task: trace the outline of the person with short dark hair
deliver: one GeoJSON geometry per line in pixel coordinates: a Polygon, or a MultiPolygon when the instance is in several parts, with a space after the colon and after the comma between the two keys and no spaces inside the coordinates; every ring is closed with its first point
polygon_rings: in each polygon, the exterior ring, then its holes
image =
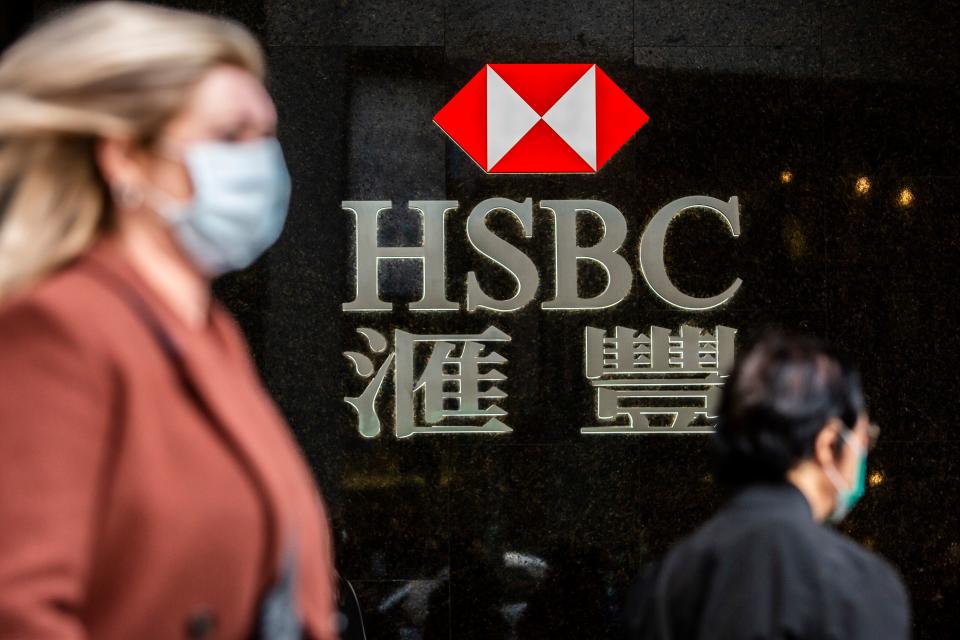
{"type": "Polygon", "coordinates": [[[908,596],[895,570],[885,561],[822,523],[839,522],[865,493],[867,453],[880,431],[869,420],[858,373],[831,349],[816,339],[769,332],[738,360],[725,386],[716,433],[716,477],[731,489],[732,496],[713,518],[644,572],[628,596],[625,612],[629,639],[794,639],[827,638],[899,639],[911,636],[908,596]]]}

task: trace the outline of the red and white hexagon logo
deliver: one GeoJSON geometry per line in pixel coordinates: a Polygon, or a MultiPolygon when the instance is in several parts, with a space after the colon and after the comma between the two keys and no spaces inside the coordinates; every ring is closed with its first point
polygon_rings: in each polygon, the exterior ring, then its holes
{"type": "Polygon", "coordinates": [[[434,122],[448,135],[487,173],[593,173],[599,170],[633,134],[650,119],[596,64],[487,64],[434,116],[434,122]]]}

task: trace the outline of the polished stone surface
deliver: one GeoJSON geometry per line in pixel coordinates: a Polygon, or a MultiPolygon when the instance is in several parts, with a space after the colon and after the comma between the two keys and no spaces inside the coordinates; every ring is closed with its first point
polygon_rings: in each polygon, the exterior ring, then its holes
{"type": "Polygon", "coordinates": [[[736,0],[720,3],[708,1],[638,0],[635,4],[635,42],[639,45],[689,45],[701,47],[746,45],[777,46],[818,43],[821,29],[819,1],[813,0],[778,0],[760,3],[743,0],[736,0]]]}
{"type": "MultiPolygon", "coordinates": [[[[251,26],[266,42],[272,91],[281,117],[280,133],[295,185],[289,221],[281,240],[254,269],[224,279],[216,286],[248,332],[260,369],[308,456],[330,508],[340,570],[357,588],[371,638],[616,638],[622,592],[643,563],[659,556],[714,511],[721,496],[709,477],[708,440],[701,436],[583,436],[578,431],[594,417],[594,399],[583,373],[582,327],[734,326],[744,338],[770,323],[809,330],[831,338],[861,364],[873,416],[884,431],[871,463],[871,487],[843,529],[896,564],[912,594],[916,638],[956,637],[960,629],[960,447],[954,433],[959,303],[955,286],[960,233],[957,205],[957,3],[856,0],[717,2],[706,0],[600,0],[580,5],[570,2],[274,0],[228,2],[176,3],[231,16],[251,26]],[[462,302],[467,271],[494,289],[502,274],[469,247],[462,222],[472,206],[486,197],[595,198],[616,205],[629,221],[626,256],[636,273],[639,235],[657,208],[693,193],[741,200],[742,236],[733,240],[714,216],[690,213],[673,225],[667,240],[667,266],[689,293],[715,293],[739,275],[745,283],[730,303],[708,313],[684,313],[661,302],[637,275],[630,298],[610,310],[548,313],[532,305],[516,313],[412,313],[402,303],[389,315],[344,315],[340,305],[353,297],[353,219],[339,208],[343,199],[391,199],[400,209],[381,232],[383,242],[406,243],[419,237],[418,220],[403,209],[411,199],[453,199],[462,206],[447,222],[449,298],[462,302]],[[487,62],[597,62],[652,118],[596,175],[487,176],[430,121],[435,112],[487,62]],[[341,400],[364,388],[341,353],[362,348],[357,326],[422,333],[477,332],[491,323],[513,337],[503,348],[511,434],[497,437],[435,435],[365,440],[356,431],[356,413],[341,400]]],[[[508,224],[498,228],[540,266],[540,302],[552,294],[552,220],[536,209],[534,238],[524,239],[508,224]]],[[[419,297],[419,266],[391,264],[379,282],[385,298],[405,303],[419,297]]],[[[598,286],[598,270],[583,269],[587,286],[598,286]]]]}

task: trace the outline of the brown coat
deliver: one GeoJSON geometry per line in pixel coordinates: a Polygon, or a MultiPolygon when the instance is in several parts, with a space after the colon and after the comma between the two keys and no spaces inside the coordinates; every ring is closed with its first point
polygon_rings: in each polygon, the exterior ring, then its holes
{"type": "Polygon", "coordinates": [[[249,638],[263,592],[275,583],[280,560],[296,549],[298,603],[309,637],[331,639],[334,608],[331,547],[323,504],[296,443],[259,381],[240,333],[226,311],[215,303],[208,328],[192,330],[179,321],[122,256],[115,240],[108,239],[28,293],[0,307],[0,638],[110,639],[249,638]],[[183,375],[139,314],[107,281],[136,290],[182,355],[183,375]]]}

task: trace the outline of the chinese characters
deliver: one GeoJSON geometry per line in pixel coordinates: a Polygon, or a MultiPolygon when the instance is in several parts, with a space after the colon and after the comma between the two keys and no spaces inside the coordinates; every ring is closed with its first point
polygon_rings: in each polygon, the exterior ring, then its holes
{"type": "Polygon", "coordinates": [[[690,325],[683,325],[675,335],[665,328],[652,326],[647,334],[621,326],[616,327],[610,336],[601,329],[587,327],[585,331],[585,374],[597,392],[597,418],[606,422],[621,418],[620,423],[581,428],[581,433],[700,433],[712,431],[713,426],[706,421],[717,417],[716,408],[724,380],[732,366],[735,329],[718,325],[712,334],[690,325]]]}
{"type": "MultiPolygon", "coordinates": [[[[376,373],[371,358],[355,351],[343,354],[352,361],[359,375],[372,378],[360,396],[344,398],[358,413],[360,434],[366,437],[375,437],[381,433],[381,423],[376,411],[376,400],[391,364],[394,370],[395,404],[395,434],[400,439],[419,433],[504,433],[512,431],[501,419],[508,413],[496,403],[508,397],[497,385],[507,377],[495,367],[505,365],[508,360],[490,348],[489,343],[510,342],[510,337],[492,325],[482,333],[473,335],[418,335],[399,330],[394,331],[394,350],[385,356],[376,373]],[[426,357],[425,365],[417,372],[417,356],[426,357]],[[418,415],[422,416],[423,423],[419,423],[418,415]]],[[[371,329],[362,328],[357,331],[365,338],[372,353],[385,353],[388,345],[385,336],[371,329]]]]}
{"type": "MultiPolygon", "coordinates": [[[[343,353],[353,364],[357,375],[370,380],[359,396],[343,398],[357,412],[359,433],[366,438],[378,437],[384,429],[378,411],[378,400],[390,370],[393,374],[394,431],[397,438],[406,438],[416,434],[508,433],[513,430],[505,423],[507,394],[499,385],[508,379],[504,371],[508,361],[499,351],[512,338],[492,325],[480,334],[419,335],[400,330],[393,331],[393,350],[389,350],[388,338],[371,328],[358,329],[371,355],[354,351],[343,353]]],[[[587,326],[584,335],[585,378],[596,392],[596,417],[602,424],[582,427],[581,434],[711,433],[720,392],[733,363],[735,329],[719,325],[711,332],[685,324],[676,332],[652,325],[647,333],[620,326],[609,331],[587,326]]]]}

